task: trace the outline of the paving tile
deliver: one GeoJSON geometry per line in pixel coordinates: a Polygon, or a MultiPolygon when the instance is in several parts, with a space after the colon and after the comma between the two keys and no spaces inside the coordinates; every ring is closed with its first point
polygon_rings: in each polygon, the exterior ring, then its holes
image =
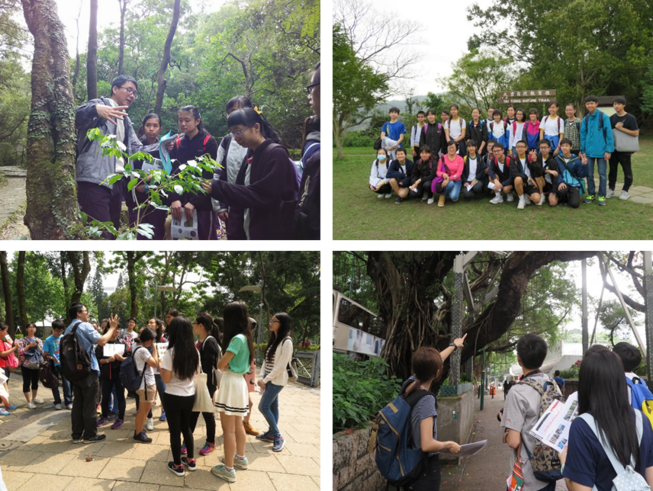
{"type": "MultiPolygon", "coordinates": [[[[185,486],[192,489],[199,489],[212,490],[216,489],[223,490],[227,490],[230,488],[230,484],[223,480],[217,477],[211,473],[211,467],[204,466],[202,467],[198,467],[197,471],[191,472],[187,472],[185,478],[185,486]]],[[[243,473],[248,471],[237,471],[238,477],[243,473]]]]}
{"type": "Polygon", "coordinates": [[[315,460],[309,457],[305,457],[286,455],[276,455],[276,457],[288,474],[297,474],[309,476],[320,476],[320,466],[315,460]]]}
{"type": "Polygon", "coordinates": [[[112,458],[98,477],[101,479],[112,479],[116,480],[136,482],[140,481],[141,476],[143,472],[143,462],[129,459],[116,458],[112,458]]]}
{"type": "Polygon", "coordinates": [[[95,454],[99,457],[107,457],[111,458],[116,457],[126,459],[130,459],[134,450],[135,446],[140,444],[135,443],[117,442],[112,442],[110,441],[105,443],[100,450],[95,454]]]}
{"type": "Polygon", "coordinates": [[[320,450],[319,446],[312,444],[307,444],[292,442],[287,442],[284,447],[282,454],[288,451],[291,455],[320,458],[320,450]]]}
{"type": "Polygon", "coordinates": [[[116,481],[110,480],[93,479],[84,477],[75,477],[66,487],[66,491],[108,491],[113,489],[116,481]]]}
{"type": "Polygon", "coordinates": [[[22,471],[4,470],[4,467],[2,473],[4,483],[8,490],[14,490],[33,477],[35,474],[27,472],[22,471]]]}
{"type": "MultiPolygon", "coordinates": [[[[122,482],[116,482],[111,491],[161,491],[162,489],[158,485],[154,484],[144,483],[122,482]]],[[[178,486],[173,488],[167,488],[171,490],[179,491],[178,486]]]]}
{"type": "Polygon", "coordinates": [[[148,444],[135,444],[132,452],[130,458],[139,461],[147,461],[168,462],[169,447],[160,445],[148,444]]]}
{"type": "MultiPolygon", "coordinates": [[[[172,486],[183,487],[184,477],[181,477],[174,474],[167,469],[167,462],[162,462],[148,461],[145,465],[142,475],[139,481],[142,483],[156,484],[172,486]]],[[[142,467],[142,462],[140,464],[142,467]]]]}
{"type": "Polygon", "coordinates": [[[57,475],[90,478],[97,478],[99,475],[109,462],[109,458],[96,457],[88,463],[85,456],[77,456],[66,465],[57,475]]]}
{"type": "Polygon", "coordinates": [[[269,472],[279,472],[280,468],[280,463],[276,456],[271,453],[269,454],[263,454],[260,453],[256,454],[251,454],[247,456],[249,461],[249,469],[256,471],[269,472]]]}
{"type": "Polygon", "coordinates": [[[268,474],[272,481],[278,491],[319,491],[320,488],[311,477],[270,472],[268,474]]]}
{"type": "Polygon", "coordinates": [[[55,454],[43,453],[30,463],[30,470],[34,470],[41,474],[56,474],[60,471],[71,461],[75,459],[75,455],[62,453],[63,454],[55,454]]]}
{"type": "Polygon", "coordinates": [[[3,471],[5,469],[13,471],[21,471],[42,454],[34,452],[17,449],[3,455],[0,461],[3,471]]]}
{"type": "Polygon", "coordinates": [[[259,491],[277,491],[267,472],[259,472],[251,470],[243,471],[237,471],[237,479],[235,483],[231,483],[229,484],[231,491],[250,491],[254,490],[259,491]]]}
{"type": "Polygon", "coordinates": [[[68,485],[73,479],[72,477],[41,474],[37,474],[30,478],[29,480],[25,481],[23,485],[17,488],[13,488],[17,491],[32,491],[37,490],[58,491],[62,491],[66,490],[68,485]]]}

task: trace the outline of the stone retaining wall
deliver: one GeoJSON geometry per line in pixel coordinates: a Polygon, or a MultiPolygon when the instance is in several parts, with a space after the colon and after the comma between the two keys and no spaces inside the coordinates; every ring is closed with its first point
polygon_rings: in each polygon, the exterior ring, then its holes
{"type": "Polygon", "coordinates": [[[333,489],[339,491],[376,491],[382,488],[385,481],[376,466],[373,454],[368,454],[368,446],[372,429],[371,423],[362,429],[342,431],[334,435],[333,442],[333,489]]]}

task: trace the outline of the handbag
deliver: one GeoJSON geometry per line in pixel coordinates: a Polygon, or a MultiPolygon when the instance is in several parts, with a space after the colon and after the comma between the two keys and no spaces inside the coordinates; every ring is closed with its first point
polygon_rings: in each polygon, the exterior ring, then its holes
{"type": "Polygon", "coordinates": [[[517,449],[517,457],[515,460],[511,474],[507,481],[507,491],[524,491],[524,479],[522,469],[522,462],[520,458],[521,452],[521,446],[522,446],[521,442],[517,449]]]}
{"type": "MultiPolygon", "coordinates": [[[[293,353],[293,355],[288,363],[286,368],[288,376],[288,382],[297,382],[298,378],[298,363],[297,359],[293,353]]],[[[286,339],[290,339],[292,345],[292,339],[288,336],[284,341],[284,343],[286,339]]]]}
{"type": "Polygon", "coordinates": [[[202,345],[202,350],[204,347],[204,345],[209,338],[213,339],[216,341],[218,348],[218,357],[216,361],[216,365],[212,369],[212,374],[214,385],[219,388],[220,387],[223,373],[223,371],[217,368],[217,363],[222,356],[222,349],[213,336],[207,336],[202,345]]]}
{"type": "Polygon", "coordinates": [[[28,369],[32,369],[36,370],[41,368],[41,364],[42,352],[39,346],[28,349],[24,351],[24,357],[23,366],[28,369]]]}
{"type": "MultiPolygon", "coordinates": [[[[19,365],[19,361],[14,351],[5,357],[6,366],[9,367],[9,372],[13,372],[17,369],[19,365]]],[[[2,339],[3,347],[2,351],[7,351],[13,347],[11,344],[7,343],[2,339]]]]}
{"type": "Polygon", "coordinates": [[[615,150],[619,152],[636,152],[640,151],[639,141],[638,137],[632,136],[625,133],[617,129],[612,129],[615,145],[615,150]]]}
{"type": "Polygon", "coordinates": [[[201,363],[200,362],[199,367],[200,372],[194,376],[195,394],[195,398],[192,410],[194,412],[203,413],[201,412],[214,413],[214,408],[207,384],[207,374],[202,371],[201,363]]]}
{"type": "Polygon", "coordinates": [[[40,363],[39,378],[44,387],[51,389],[57,389],[59,385],[58,377],[54,374],[51,366],[51,362],[45,361],[40,363]]]}

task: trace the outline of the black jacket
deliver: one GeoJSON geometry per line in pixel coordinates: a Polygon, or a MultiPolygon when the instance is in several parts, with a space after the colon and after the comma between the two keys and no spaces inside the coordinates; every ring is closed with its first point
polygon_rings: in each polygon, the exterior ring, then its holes
{"type": "MultiPolygon", "coordinates": [[[[480,120],[477,126],[474,125],[473,121],[469,121],[467,124],[467,130],[465,139],[466,141],[472,139],[477,143],[477,153],[478,153],[482,142],[486,142],[487,147],[488,135],[488,129],[487,124],[485,120],[480,120]]],[[[484,154],[486,151],[486,147],[483,150],[484,154]]]]}
{"type": "Polygon", "coordinates": [[[406,159],[405,172],[401,167],[398,160],[392,161],[388,170],[386,174],[386,178],[390,179],[394,178],[398,181],[400,185],[407,187],[410,185],[413,172],[414,164],[410,159],[406,159]]]}
{"type": "Polygon", "coordinates": [[[432,156],[437,156],[441,148],[441,144],[442,132],[440,123],[436,123],[432,125],[427,122],[422,129],[420,136],[420,148],[426,144],[430,148],[432,156]]]}
{"type": "Polygon", "coordinates": [[[413,170],[412,179],[412,183],[416,182],[419,178],[423,182],[434,179],[436,175],[437,167],[437,162],[434,162],[432,157],[428,162],[422,162],[422,159],[420,159],[416,162],[413,170]]]}
{"type": "MultiPolygon", "coordinates": [[[[477,163],[476,174],[474,177],[478,182],[486,178],[487,174],[487,163],[485,159],[477,155],[477,163]]],[[[469,180],[470,165],[469,164],[469,157],[467,154],[464,158],[464,169],[462,175],[462,182],[464,183],[469,180]]]]}

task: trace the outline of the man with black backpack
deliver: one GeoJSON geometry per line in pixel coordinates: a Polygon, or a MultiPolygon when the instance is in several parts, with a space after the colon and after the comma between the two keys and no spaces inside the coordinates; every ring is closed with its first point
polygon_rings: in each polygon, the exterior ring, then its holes
{"type": "Polygon", "coordinates": [[[82,304],[77,302],[70,305],[68,314],[72,321],[64,333],[60,346],[61,367],[65,377],[71,381],[73,389],[73,405],[71,413],[73,443],[92,443],[105,440],[106,435],[97,433],[97,414],[96,409],[100,399],[99,365],[95,354],[94,345],[103,346],[109,341],[118,327],[119,318],[113,314],[109,319],[110,327],[103,336],[88,322],[89,318],[88,309],[82,304]]]}

